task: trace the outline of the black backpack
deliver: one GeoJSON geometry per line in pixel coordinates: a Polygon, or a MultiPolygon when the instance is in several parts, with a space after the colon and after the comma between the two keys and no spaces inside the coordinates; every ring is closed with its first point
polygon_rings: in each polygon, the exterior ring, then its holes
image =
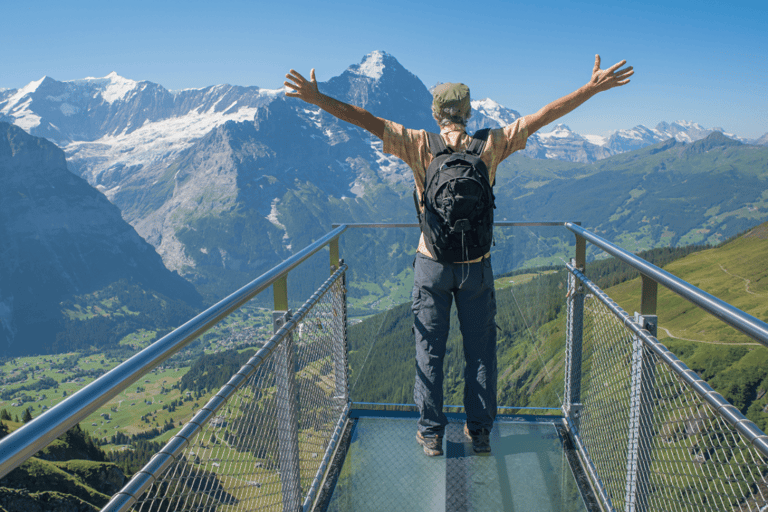
{"type": "Polygon", "coordinates": [[[493,223],[494,197],[487,167],[480,158],[487,139],[489,129],[477,131],[466,151],[454,152],[446,146],[439,134],[427,133],[433,159],[426,171],[424,191],[420,199],[415,189],[414,195],[420,226],[428,249],[438,261],[447,262],[469,261],[485,255],[493,244],[493,223]]]}

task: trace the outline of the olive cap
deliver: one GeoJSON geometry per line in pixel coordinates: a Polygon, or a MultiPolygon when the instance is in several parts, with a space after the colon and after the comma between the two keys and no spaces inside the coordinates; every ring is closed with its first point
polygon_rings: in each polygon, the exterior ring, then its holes
{"type": "Polygon", "coordinates": [[[436,86],[433,90],[433,102],[432,106],[433,114],[438,118],[458,118],[464,120],[468,119],[471,113],[470,92],[467,85],[460,83],[444,83],[436,86]]]}

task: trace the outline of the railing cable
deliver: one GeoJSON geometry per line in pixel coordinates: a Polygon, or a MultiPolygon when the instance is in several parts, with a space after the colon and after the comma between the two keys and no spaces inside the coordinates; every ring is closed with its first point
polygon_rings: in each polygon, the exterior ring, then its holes
{"type": "Polygon", "coordinates": [[[379,326],[371,344],[368,352],[365,358],[354,383],[350,391],[350,396],[352,396],[352,392],[355,390],[358,383],[360,379],[364,372],[363,371],[367,363],[369,357],[375,345],[378,340],[378,336],[389,314],[389,311],[393,308],[389,308],[384,314],[381,322],[379,326]]]}
{"type": "MultiPolygon", "coordinates": [[[[514,301],[517,307],[527,331],[528,331],[529,335],[533,341],[532,345],[540,363],[546,374],[548,382],[552,381],[551,375],[537,347],[537,342],[541,341],[538,337],[534,335],[523,312],[515,294],[511,286],[510,290],[514,301]]],[[[556,390],[555,393],[559,402],[562,403],[562,398],[556,390]]]]}
{"type": "MultiPolygon", "coordinates": [[[[541,341],[538,337],[534,335],[526,318],[514,291],[514,287],[510,287],[510,291],[525,326],[533,342],[533,347],[540,363],[546,374],[548,382],[552,382],[552,377],[537,347],[537,341],[541,341]]],[[[533,232],[528,226],[524,227],[536,238],[539,245],[544,241],[542,239],[538,234],[533,232]]],[[[564,403],[561,396],[556,390],[555,393],[559,402],[564,403]]],[[[541,283],[539,283],[537,291],[541,291],[541,283]]]]}

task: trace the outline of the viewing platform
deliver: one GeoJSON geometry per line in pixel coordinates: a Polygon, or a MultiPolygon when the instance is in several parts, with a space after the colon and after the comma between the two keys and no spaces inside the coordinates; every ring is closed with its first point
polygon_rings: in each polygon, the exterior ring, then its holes
{"type": "MultiPolygon", "coordinates": [[[[415,224],[379,225],[342,225],[157,341],[0,441],[0,478],[5,475],[271,286],[273,295],[273,336],[255,344],[259,349],[229,380],[101,510],[108,511],[384,511],[753,511],[768,512],[768,436],[657,340],[657,289],[659,284],[768,348],[768,324],[740,310],[570,222],[498,223],[496,227],[548,226],[575,234],[574,257],[563,266],[568,285],[557,296],[565,311],[557,360],[540,361],[548,377],[563,375],[547,405],[513,404],[499,408],[488,455],[475,454],[463,433],[464,416],[457,406],[445,406],[449,419],[442,456],[428,458],[416,441],[416,414],[412,405],[353,402],[356,382],[350,384],[348,299],[348,265],[340,255],[339,238],[349,229],[416,228],[415,224]],[[587,243],[641,273],[640,312],[630,315],[590,279],[586,256],[587,243]],[[295,311],[289,308],[287,279],[292,271],[325,249],[330,259],[330,275],[295,311]]],[[[358,376],[379,371],[381,379],[392,381],[386,369],[362,366],[354,368],[358,376]]],[[[369,353],[382,333],[376,332],[367,345],[369,353]]],[[[533,297],[528,307],[541,307],[533,297]]]]}
{"type": "MultiPolygon", "coordinates": [[[[464,416],[450,413],[444,441],[445,456],[427,458],[415,440],[415,426],[418,413],[353,410],[349,443],[338,474],[331,473],[328,486],[333,491],[327,499],[327,510],[336,512],[409,510],[428,511],[577,511],[600,510],[585,506],[582,490],[596,504],[589,488],[580,489],[569,462],[578,460],[562,427],[562,418],[554,416],[526,416],[498,415],[491,437],[491,455],[474,454],[470,441],[463,434],[464,416]]],[[[577,465],[583,486],[587,481],[577,465]]]]}

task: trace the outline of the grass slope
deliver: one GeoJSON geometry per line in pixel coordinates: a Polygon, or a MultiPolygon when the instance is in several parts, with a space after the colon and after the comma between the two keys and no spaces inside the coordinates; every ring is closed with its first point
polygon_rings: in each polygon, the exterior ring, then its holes
{"type": "MultiPolygon", "coordinates": [[[[106,505],[112,495],[120,489],[125,482],[125,474],[115,465],[104,461],[105,454],[95,446],[91,438],[76,425],[43,450],[0,479],[0,505],[7,511],[23,510],[27,511],[42,510],[95,510],[106,505]]],[[[10,433],[21,427],[22,423],[6,420],[1,421],[10,433]]]]}

